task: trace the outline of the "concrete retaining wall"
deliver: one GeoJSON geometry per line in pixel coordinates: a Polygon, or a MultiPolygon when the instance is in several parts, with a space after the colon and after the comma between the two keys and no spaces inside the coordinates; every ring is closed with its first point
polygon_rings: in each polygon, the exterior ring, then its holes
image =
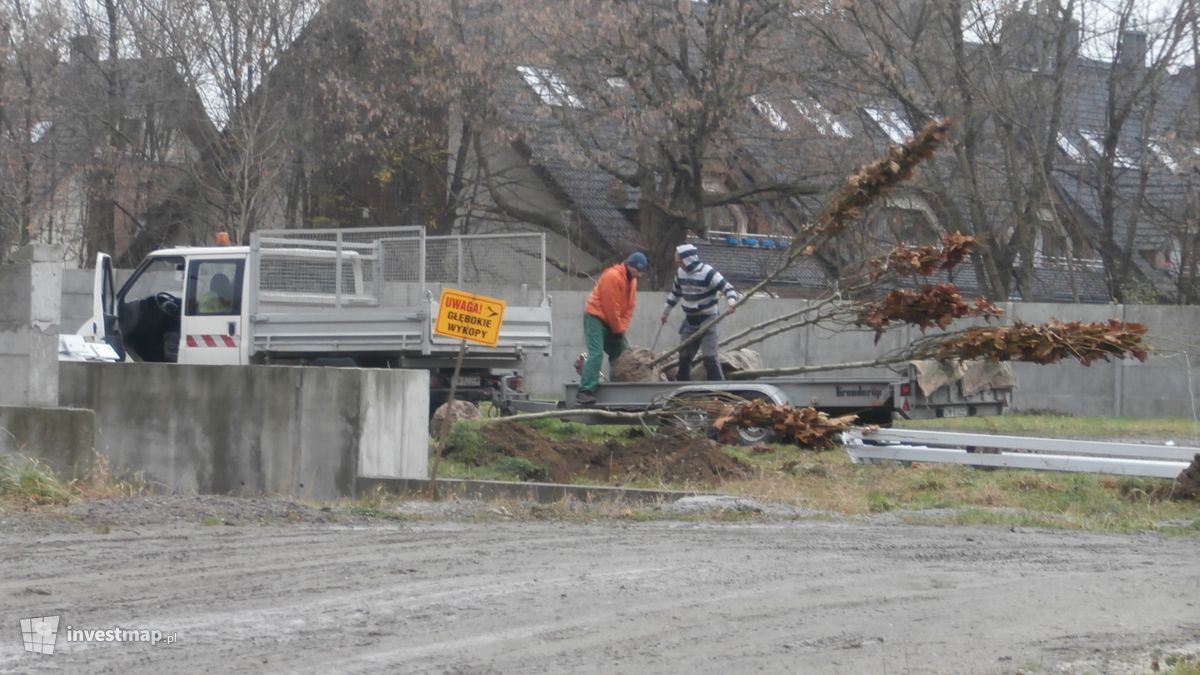
{"type": "MultiPolygon", "coordinates": [[[[1193,372],[1187,350],[1200,330],[1200,307],[1088,305],[1033,303],[1005,303],[1006,321],[1017,319],[1038,323],[1049,319],[1101,321],[1113,318],[1142,322],[1149,327],[1149,341],[1160,349],[1146,364],[1130,361],[1094,364],[1087,368],[1071,363],[1048,366],[1015,364],[1019,385],[1014,397],[1015,410],[1050,410],[1074,414],[1128,416],[1193,416],[1193,392],[1200,392],[1200,376],[1193,372]]],[[[756,346],[768,367],[790,364],[817,364],[867,360],[889,350],[903,347],[922,334],[916,329],[896,330],[882,338],[879,345],[872,344],[874,335],[809,327],[776,336],[756,346]]],[[[552,357],[530,354],[526,370],[526,388],[539,395],[561,396],[563,383],[577,379],[573,366],[575,355],[584,350],[581,318],[587,291],[554,291],[554,344],[552,357]]],[[[92,272],[88,270],[67,270],[63,277],[63,329],[74,330],[90,316],[92,272]]],[[[750,301],[720,327],[724,335],[799,308],[804,301],[762,298],[750,301]]],[[[654,341],[665,293],[645,291],[639,295],[638,310],[627,337],[633,344],[650,346],[654,341]]],[[[678,308],[659,338],[658,350],[677,342],[678,308]]],[[[869,374],[861,369],[841,373],[846,375],[869,374]]]]}
{"type": "Polygon", "coordinates": [[[0,406],[0,453],[17,453],[40,460],[67,479],[85,475],[94,461],[95,416],[92,410],[61,408],[0,406]]]}
{"type": "Polygon", "coordinates": [[[0,372],[4,380],[0,388],[0,404],[20,406],[55,406],[58,398],[57,362],[62,270],[61,256],[57,248],[45,246],[28,246],[15,253],[8,264],[0,265],[0,336],[0,372]]]}
{"type": "Polygon", "coordinates": [[[424,371],[262,366],[192,366],[157,364],[63,363],[60,369],[62,405],[94,409],[97,423],[96,449],[108,457],[114,471],[140,470],[149,484],[159,490],[223,494],[281,494],[324,501],[351,495],[358,475],[426,479],[428,448],[428,374],[424,371]]]}

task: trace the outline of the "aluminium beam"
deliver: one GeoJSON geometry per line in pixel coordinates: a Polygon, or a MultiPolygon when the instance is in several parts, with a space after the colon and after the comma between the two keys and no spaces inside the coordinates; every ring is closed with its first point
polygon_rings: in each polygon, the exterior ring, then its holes
{"type": "Polygon", "coordinates": [[[864,432],[860,436],[865,440],[902,443],[911,445],[932,446],[993,448],[1004,450],[1025,450],[1053,454],[1061,453],[1073,455],[1107,457],[1126,457],[1140,459],[1182,462],[1189,463],[1200,450],[1196,447],[1190,447],[1108,442],[966,433],[901,429],[879,429],[878,431],[864,432]]]}
{"type": "Polygon", "coordinates": [[[933,448],[922,446],[897,445],[879,446],[847,445],[845,449],[855,463],[861,463],[865,460],[889,460],[907,462],[948,463],[968,465],[1070,472],[1097,473],[1174,479],[1189,466],[1187,462],[1028,453],[969,453],[961,449],[933,448]]]}

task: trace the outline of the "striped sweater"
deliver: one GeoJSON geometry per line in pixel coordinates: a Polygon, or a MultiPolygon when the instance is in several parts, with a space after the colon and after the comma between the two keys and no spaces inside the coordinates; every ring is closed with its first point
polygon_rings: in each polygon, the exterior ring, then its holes
{"type": "Polygon", "coordinates": [[[718,294],[723,293],[731,306],[737,300],[737,292],[721,273],[708,264],[692,258],[685,268],[677,269],[673,287],[666,300],[664,316],[681,300],[685,315],[692,323],[698,323],[717,314],[719,301],[718,294]]]}

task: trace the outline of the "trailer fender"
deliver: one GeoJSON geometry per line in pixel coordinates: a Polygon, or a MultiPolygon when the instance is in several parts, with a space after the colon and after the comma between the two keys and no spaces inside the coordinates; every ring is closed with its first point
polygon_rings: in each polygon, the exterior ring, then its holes
{"type": "Polygon", "coordinates": [[[766,399],[777,405],[792,405],[787,395],[779,387],[770,384],[749,382],[720,381],[682,386],[674,391],[669,398],[673,399],[683,397],[711,394],[716,392],[740,396],[747,399],[766,399]]]}

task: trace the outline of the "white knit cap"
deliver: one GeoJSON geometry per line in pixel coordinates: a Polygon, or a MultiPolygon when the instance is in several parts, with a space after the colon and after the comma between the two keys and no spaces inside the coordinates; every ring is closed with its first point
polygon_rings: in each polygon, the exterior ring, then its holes
{"type": "Polygon", "coordinates": [[[698,250],[694,245],[688,244],[683,244],[676,247],[675,251],[677,256],[679,256],[682,260],[686,261],[693,258],[698,260],[698,250]]]}

